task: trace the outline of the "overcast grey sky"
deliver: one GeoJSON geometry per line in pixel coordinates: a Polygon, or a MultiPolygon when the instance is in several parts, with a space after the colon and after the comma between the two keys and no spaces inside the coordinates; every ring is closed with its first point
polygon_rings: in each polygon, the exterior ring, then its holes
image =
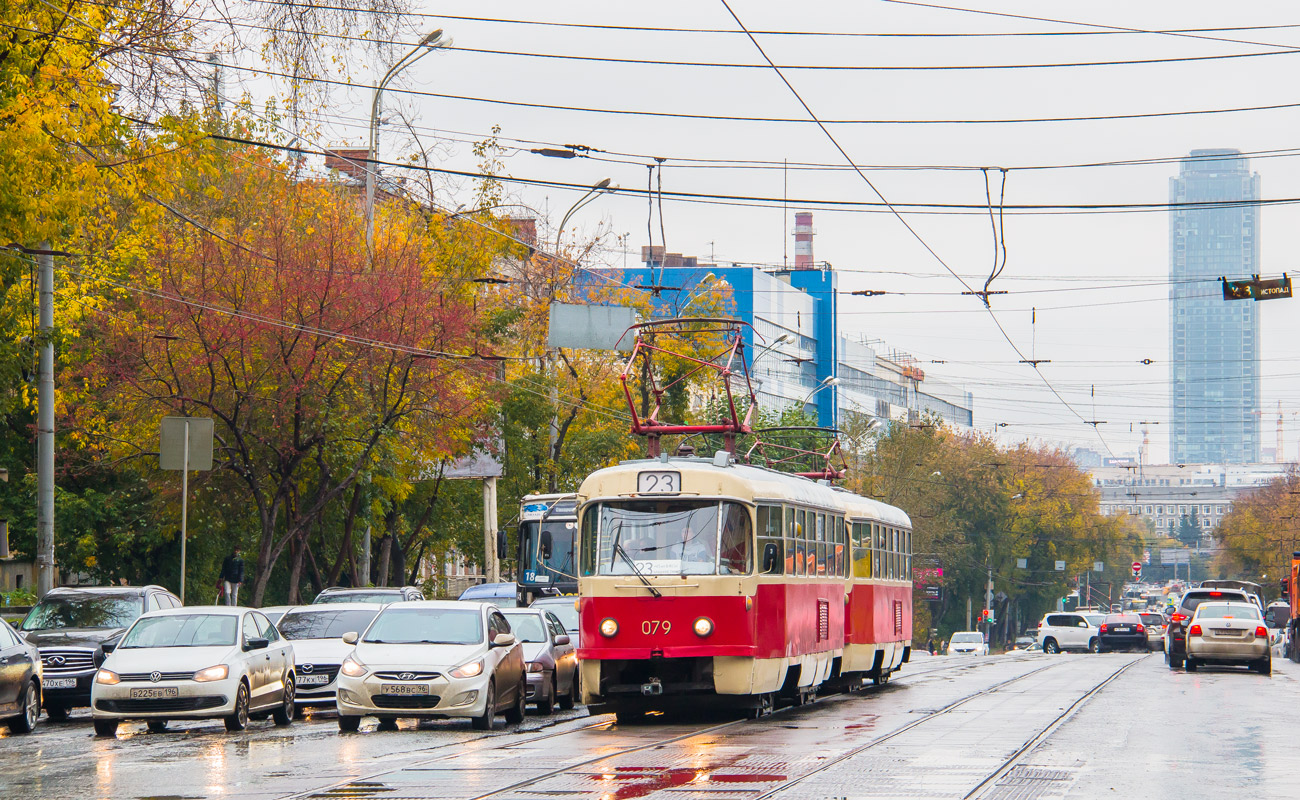
{"type": "MultiPolygon", "coordinates": [[[[1166,460],[1168,423],[1168,216],[1166,212],[1006,214],[1007,261],[992,302],[997,320],[1025,354],[1050,361],[1040,371],[1084,419],[1106,420],[1096,433],[1052,394],[999,333],[992,315],[889,213],[815,208],[815,257],[835,265],[842,290],[881,289],[904,294],[842,300],[841,330],[882,339],[924,361],[928,374],[974,391],[976,425],[1003,434],[1132,454],[1142,438],[1137,422],[1149,421],[1155,462],[1166,460]]],[[[1203,33],[1250,44],[1151,34],[975,37],[758,36],[774,62],[789,65],[935,66],[1057,63],[1273,53],[1239,58],[1111,66],[933,71],[786,70],[786,75],[819,118],[865,120],[967,120],[1137,114],[1293,103],[1300,23],[1294,4],[1277,2],[984,2],[979,9],[1149,30],[1289,25],[1297,27],[1203,33]]],[[[528,108],[392,93],[385,103],[406,116],[427,143],[442,138],[441,163],[452,169],[474,170],[470,142],[500,125],[509,175],[587,185],[609,176],[617,187],[645,188],[649,157],[664,157],[664,190],[780,198],[788,174],[788,197],[860,203],[877,200],[860,176],[848,170],[697,168],[683,158],[844,164],[828,137],[812,124],[675,119],[528,108]],[[507,137],[631,154],[608,161],[543,159],[507,137]]],[[[1099,121],[1004,124],[833,124],[829,129],[856,163],[875,165],[958,165],[1008,168],[1007,204],[1164,203],[1177,163],[1043,170],[1022,167],[1176,157],[1207,146],[1259,151],[1289,148],[1300,109],[1099,121]]],[[[727,116],[805,118],[805,111],[773,70],[599,63],[450,51],[424,58],[392,85],[399,89],[542,104],[727,116]]],[[[411,21],[418,31],[444,27],[457,47],[632,59],[762,65],[762,57],[749,38],[736,34],[594,30],[428,18],[411,21]]],[[[734,0],[732,7],[749,29],[881,33],[1088,32],[1089,28],[879,2],[778,3],[734,0]]],[[[664,201],[667,248],[724,262],[780,263],[789,226],[780,208],[664,201]]],[[[426,13],[610,25],[738,30],[721,1],[667,0],[655,3],[428,2],[426,13]]],[[[1272,447],[1279,399],[1286,414],[1288,456],[1297,458],[1300,373],[1292,344],[1300,334],[1294,300],[1262,307],[1264,447],[1272,447]]],[[[917,232],[953,270],[981,286],[995,259],[988,215],[976,211],[906,215],[917,232]]],[[[866,175],[895,203],[985,204],[985,178],[979,170],[871,170],[866,175]]],[[[631,266],[648,240],[646,199],[613,193],[580,211],[566,236],[608,235],[594,263],[623,264],[618,238],[627,234],[631,266]]],[[[1295,206],[1282,203],[1262,211],[1262,265],[1268,275],[1287,271],[1296,242],[1295,206]]],[[[369,94],[347,89],[333,93],[328,144],[364,147],[369,94]]],[[[1300,153],[1252,159],[1267,198],[1300,197],[1300,153]]],[[[512,185],[511,198],[558,218],[581,191],[512,185]]],[[[391,126],[384,140],[385,158],[409,153],[410,140],[391,126]]],[[[450,206],[471,202],[471,185],[448,182],[440,201],[450,206]]],[[[357,83],[378,78],[359,51],[352,66],[357,83]]],[[[233,74],[227,81],[264,96],[267,87],[233,74]]]]}

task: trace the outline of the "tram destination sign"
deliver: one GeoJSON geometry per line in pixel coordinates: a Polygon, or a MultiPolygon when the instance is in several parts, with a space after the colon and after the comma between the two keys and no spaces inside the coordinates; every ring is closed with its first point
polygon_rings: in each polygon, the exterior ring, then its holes
{"type": "Polygon", "coordinates": [[[1284,273],[1283,277],[1276,279],[1262,279],[1257,275],[1248,280],[1230,280],[1226,278],[1221,278],[1223,296],[1224,300],[1261,300],[1284,299],[1292,297],[1292,285],[1290,277],[1284,273]]]}

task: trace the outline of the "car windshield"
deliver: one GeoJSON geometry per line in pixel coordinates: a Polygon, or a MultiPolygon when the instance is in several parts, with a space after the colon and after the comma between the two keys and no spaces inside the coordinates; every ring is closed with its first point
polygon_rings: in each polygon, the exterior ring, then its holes
{"type": "Polygon", "coordinates": [[[354,592],[325,593],[317,596],[312,604],[343,603],[365,603],[384,604],[401,601],[403,597],[399,591],[358,591],[354,592]]]}
{"type": "Polygon", "coordinates": [[[535,613],[518,613],[512,614],[506,613],[506,617],[510,624],[512,631],[521,642],[547,642],[549,638],[541,617],[535,613]]]}
{"type": "Polygon", "coordinates": [[[952,636],[951,643],[983,643],[983,634],[976,632],[970,633],[956,633],[952,636]]]}
{"type": "Polygon", "coordinates": [[[127,632],[118,649],[177,647],[231,646],[235,644],[238,617],[228,614],[175,614],[141,619],[127,632]]]}
{"type": "Polygon", "coordinates": [[[129,626],[143,611],[142,599],[138,596],[76,594],[78,595],[44,599],[31,610],[21,625],[22,630],[27,631],[67,628],[119,628],[129,626]]]}
{"type": "Polygon", "coordinates": [[[380,613],[366,632],[363,641],[369,643],[396,644],[451,644],[458,645],[479,644],[484,641],[481,612],[477,608],[457,609],[433,608],[403,608],[399,606],[390,606],[380,613]]]}
{"type": "Polygon", "coordinates": [[[277,628],[286,639],[294,640],[307,639],[329,639],[338,638],[349,632],[357,632],[364,631],[378,614],[379,608],[371,610],[304,610],[285,614],[277,624],[277,628]]]}
{"type": "Polygon", "coordinates": [[[1195,614],[1195,618],[1229,618],[1251,620],[1261,620],[1261,615],[1257,607],[1252,604],[1244,603],[1215,603],[1205,602],[1198,607],[1195,614]]]}
{"type": "Polygon", "coordinates": [[[543,609],[552,613],[556,616],[567,631],[578,631],[580,626],[579,615],[572,602],[567,601],[560,603],[534,603],[532,607],[543,609]]]}

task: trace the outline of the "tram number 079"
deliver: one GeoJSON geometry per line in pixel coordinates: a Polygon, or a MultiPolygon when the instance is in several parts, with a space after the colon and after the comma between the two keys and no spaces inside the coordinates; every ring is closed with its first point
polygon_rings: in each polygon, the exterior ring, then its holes
{"type": "Polygon", "coordinates": [[[668,634],[671,629],[671,622],[667,620],[647,620],[642,622],[642,629],[643,635],[668,634]]]}

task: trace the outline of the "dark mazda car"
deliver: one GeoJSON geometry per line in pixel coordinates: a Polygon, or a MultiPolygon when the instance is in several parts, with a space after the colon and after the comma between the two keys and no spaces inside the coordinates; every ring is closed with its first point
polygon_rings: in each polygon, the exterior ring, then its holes
{"type": "Polygon", "coordinates": [[[45,709],[51,720],[65,719],[70,708],[89,706],[92,681],[105,656],[102,645],[106,642],[114,643],[143,612],[182,607],[181,601],[161,586],[140,587],[65,587],[53,589],[43,597],[22,622],[20,632],[28,642],[38,648],[43,666],[42,683],[45,709]]]}
{"type": "Polygon", "coordinates": [[[1132,650],[1146,652],[1148,648],[1147,630],[1138,614],[1134,613],[1108,614],[1099,627],[1099,652],[1109,652],[1121,650],[1132,650]]]}

